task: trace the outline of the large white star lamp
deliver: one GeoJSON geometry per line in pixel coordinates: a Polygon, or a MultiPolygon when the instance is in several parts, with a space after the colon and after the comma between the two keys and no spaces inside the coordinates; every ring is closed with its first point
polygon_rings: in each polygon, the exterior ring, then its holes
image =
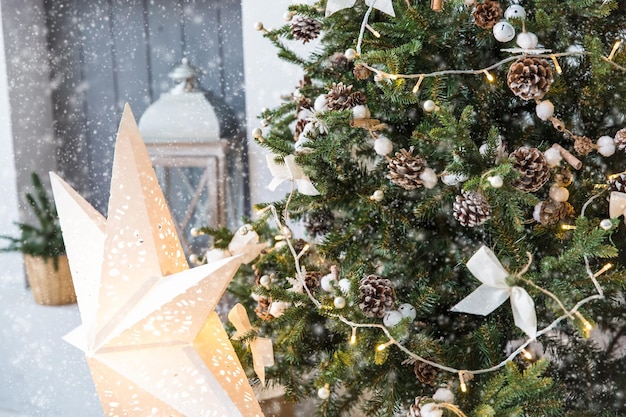
{"type": "Polygon", "coordinates": [[[240,265],[242,256],[233,256],[198,267],[189,269],[164,198],[130,108],[126,105],[119,128],[115,150],[108,214],[106,219],[59,177],[51,172],[52,185],[77,295],[82,324],[65,339],[84,351],[106,416],[172,416],[251,417],[263,414],[231,343],[214,308],[240,265]]]}

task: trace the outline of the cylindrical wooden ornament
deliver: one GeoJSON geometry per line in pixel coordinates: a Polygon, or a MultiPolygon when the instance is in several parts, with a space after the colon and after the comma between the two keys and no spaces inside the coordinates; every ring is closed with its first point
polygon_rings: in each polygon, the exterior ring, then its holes
{"type": "Polygon", "coordinates": [[[431,0],[431,6],[432,10],[439,12],[442,11],[442,4],[443,0],[431,0]]]}

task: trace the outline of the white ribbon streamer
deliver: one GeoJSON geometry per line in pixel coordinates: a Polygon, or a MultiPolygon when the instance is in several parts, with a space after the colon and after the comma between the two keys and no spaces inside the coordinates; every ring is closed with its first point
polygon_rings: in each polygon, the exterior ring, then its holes
{"type": "MultiPolygon", "coordinates": [[[[327,17],[340,10],[353,7],[357,0],[328,0],[326,8],[325,16],[327,17]]],[[[392,0],[365,0],[365,5],[372,7],[381,11],[395,18],[395,14],[392,3],[392,0]]]]}
{"type": "Polygon", "coordinates": [[[626,222],[626,193],[614,191],[610,193],[609,206],[609,214],[611,218],[615,218],[624,215],[625,217],[624,221],[626,222]]]}
{"type": "Polygon", "coordinates": [[[278,164],[275,160],[276,156],[269,153],[266,157],[269,169],[274,177],[268,186],[269,189],[273,191],[282,183],[289,180],[294,181],[298,191],[303,194],[313,196],[319,195],[320,194],[314,186],[307,175],[305,175],[302,169],[295,161],[295,155],[289,155],[284,158],[284,165],[278,164]]]}
{"type": "Polygon", "coordinates": [[[242,263],[248,264],[253,260],[267,247],[267,243],[259,243],[259,235],[252,229],[250,225],[244,225],[235,233],[229,244],[228,249],[212,249],[206,252],[205,257],[208,262],[216,261],[225,258],[238,255],[241,256],[242,263]]]}
{"type": "Polygon", "coordinates": [[[516,326],[523,330],[531,338],[535,339],[537,331],[537,322],[534,302],[525,289],[517,286],[509,286],[506,281],[508,273],[491,250],[483,245],[470,259],[467,263],[467,267],[474,276],[484,283],[450,310],[454,311],[485,316],[491,313],[509,298],[516,326]]]}

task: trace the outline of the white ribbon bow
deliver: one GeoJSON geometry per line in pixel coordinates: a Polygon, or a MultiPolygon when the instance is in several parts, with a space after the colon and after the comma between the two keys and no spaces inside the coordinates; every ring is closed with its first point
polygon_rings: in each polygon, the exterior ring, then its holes
{"type": "Polygon", "coordinates": [[[626,193],[614,191],[610,193],[609,206],[609,214],[611,218],[615,218],[624,215],[625,217],[624,221],[626,222],[626,193]]]}
{"type": "Polygon", "coordinates": [[[467,267],[474,276],[484,283],[450,310],[453,311],[486,316],[492,312],[509,298],[516,326],[523,330],[531,338],[535,339],[537,331],[537,322],[534,302],[525,289],[517,286],[509,286],[506,281],[508,274],[495,255],[488,247],[482,246],[470,259],[467,263],[467,267]]]}
{"type": "Polygon", "coordinates": [[[289,155],[284,158],[284,165],[279,164],[275,161],[276,155],[267,154],[266,157],[269,169],[274,177],[268,186],[269,189],[273,191],[282,183],[289,180],[294,181],[295,184],[299,192],[306,195],[315,196],[320,194],[314,186],[307,175],[305,175],[301,167],[295,163],[295,155],[289,155]]]}
{"type": "MultiPolygon", "coordinates": [[[[357,0],[328,0],[326,8],[325,16],[327,17],[338,11],[342,9],[349,8],[353,7],[357,0]]],[[[365,0],[365,4],[381,11],[395,18],[395,14],[392,3],[392,0],[365,0]]]]}
{"type": "Polygon", "coordinates": [[[254,231],[250,225],[244,225],[235,233],[228,246],[228,249],[212,249],[206,252],[205,257],[207,262],[216,261],[228,257],[237,255],[241,256],[241,262],[247,264],[256,258],[267,245],[266,243],[259,243],[259,235],[254,231]]]}
{"type": "MultiPolygon", "coordinates": [[[[274,365],[274,358],[273,347],[271,339],[262,337],[257,337],[249,343],[253,359],[253,367],[263,386],[265,386],[265,367],[274,365]]],[[[238,303],[231,310],[227,316],[237,331],[231,338],[236,339],[241,337],[246,333],[253,330],[244,306],[238,303]]]]}

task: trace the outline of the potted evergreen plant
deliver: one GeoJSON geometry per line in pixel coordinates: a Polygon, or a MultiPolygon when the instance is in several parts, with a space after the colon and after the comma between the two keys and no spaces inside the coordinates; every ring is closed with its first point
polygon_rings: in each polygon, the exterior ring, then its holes
{"type": "Polygon", "coordinates": [[[9,245],[0,249],[3,252],[14,251],[23,253],[27,278],[36,302],[45,305],[59,305],[73,303],[76,299],[66,255],[65,248],[56,209],[50,198],[39,177],[36,173],[32,173],[33,193],[25,193],[26,201],[36,217],[38,224],[16,223],[19,229],[19,237],[0,235],[0,237],[9,241],[9,245]]]}

